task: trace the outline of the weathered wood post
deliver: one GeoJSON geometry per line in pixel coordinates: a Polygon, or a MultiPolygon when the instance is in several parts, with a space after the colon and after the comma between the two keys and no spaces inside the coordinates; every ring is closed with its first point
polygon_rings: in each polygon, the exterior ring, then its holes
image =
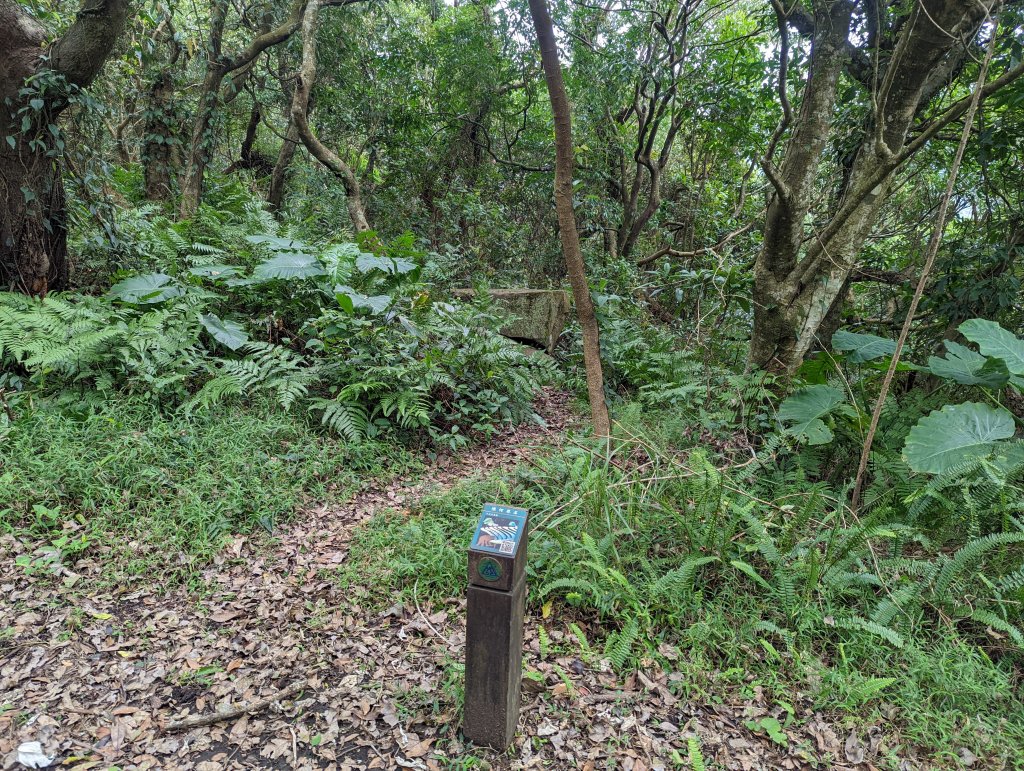
{"type": "Polygon", "coordinates": [[[485,504],[468,552],[467,622],[464,721],[464,734],[471,742],[504,751],[512,743],[519,717],[523,627],[525,603],[525,566],[527,555],[528,512],[524,509],[496,504],[485,504]]]}

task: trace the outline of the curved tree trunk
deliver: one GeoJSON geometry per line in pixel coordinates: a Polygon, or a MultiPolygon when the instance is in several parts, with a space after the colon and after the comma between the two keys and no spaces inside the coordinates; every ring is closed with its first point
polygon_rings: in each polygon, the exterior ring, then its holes
{"type": "Polygon", "coordinates": [[[68,281],[66,212],[56,122],[68,103],[61,96],[18,94],[28,78],[47,69],[79,89],[88,86],[99,72],[125,23],[130,0],[94,0],[86,11],[81,12],[64,36],[45,48],[46,32],[13,0],[0,0],[0,25],[5,39],[0,56],[0,237],[0,286],[40,295],[64,286],[68,281]]]}
{"type": "Polygon", "coordinates": [[[308,121],[308,114],[311,91],[315,81],[317,68],[316,33],[320,3],[316,0],[312,0],[305,11],[302,23],[302,63],[293,96],[291,118],[299,137],[311,155],[334,174],[341,182],[345,190],[348,212],[354,229],[358,232],[363,232],[371,229],[365,213],[359,181],[352,169],[340,156],[323,144],[313,132],[308,121]]]}
{"type": "Polygon", "coordinates": [[[599,328],[586,276],[573,205],[573,150],[570,106],[565,88],[552,22],[545,0],[528,0],[536,31],[554,119],[556,160],[555,179],[555,202],[562,248],[583,338],[584,361],[590,406],[595,436],[606,437],[610,435],[610,418],[604,394],[603,372],[600,356],[599,328]]]}
{"type": "MultiPolygon", "coordinates": [[[[287,18],[279,25],[271,29],[264,28],[243,50],[233,57],[222,54],[223,35],[228,4],[219,0],[211,0],[211,30],[208,42],[207,64],[189,150],[186,169],[181,187],[182,193],[179,215],[183,220],[193,216],[198,208],[202,194],[206,168],[211,158],[214,138],[212,128],[221,97],[221,88],[226,78],[231,74],[249,67],[262,52],[287,40],[298,29],[308,0],[292,0],[287,18]]],[[[238,89],[233,89],[226,98],[231,99],[238,89]]]]}

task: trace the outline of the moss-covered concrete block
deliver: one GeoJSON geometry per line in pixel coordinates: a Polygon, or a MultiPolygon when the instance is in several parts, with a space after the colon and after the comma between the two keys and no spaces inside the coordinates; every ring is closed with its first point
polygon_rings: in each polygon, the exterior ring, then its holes
{"type": "MultiPolygon", "coordinates": [[[[568,320],[570,307],[568,292],[560,290],[523,289],[492,289],[489,293],[494,302],[509,318],[500,331],[505,337],[533,342],[543,347],[548,353],[552,352],[568,320]]],[[[475,294],[473,289],[455,290],[454,295],[459,298],[472,298],[475,294]]]]}

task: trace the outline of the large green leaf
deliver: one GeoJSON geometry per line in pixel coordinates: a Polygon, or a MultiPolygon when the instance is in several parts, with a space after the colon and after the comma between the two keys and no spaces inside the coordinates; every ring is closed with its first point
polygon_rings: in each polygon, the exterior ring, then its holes
{"type": "Polygon", "coordinates": [[[415,271],[418,267],[414,262],[401,258],[380,257],[373,254],[364,252],[357,257],[355,265],[358,271],[366,273],[376,269],[388,274],[403,275],[415,271]]]}
{"type": "Polygon", "coordinates": [[[352,313],[356,307],[370,310],[372,315],[378,315],[385,312],[392,305],[393,299],[390,295],[381,295],[367,296],[346,285],[336,285],[333,290],[339,306],[348,313],[352,313]]]}
{"type": "Polygon", "coordinates": [[[238,350],[250,340],[246,331],[236,322],[228,320],[223,320],[213,314],[201,314],[200,320],[204,327],[216,340],[232,350],[238,350]]]}
{"type": "Polygon", "coordinates": [[[372,253],[366,252],[362,252],[356,259],[355,264],[358,271],[363,272],[369,272],[376,269],[386,273],[392,273],[392,261],[387,258],[378,256],[372,253]]]}
{"type": "Polygon", "coordinates": [[[1009,380],[1010,374],[1003,359],[987,357],[953,341],[945,340],[946,357],[929,357],[928,368],[934,375],[966,385],[980,385],[992,388],[1003,387],[1009,380]]]}
{"type": "Polygon", "coordinates": [[[903,451],[903,455],[911,469],[918,472],[941,473],[958,464],[990,454],[997,446],[999,441],[1013,436],[1015,428],[1012,415],[1004,408],[994,408],[982,403],[964,403],[956,405],[948,405],[925,416],[909,431],[903,451]]]}
{"type": "Polygon", "coordinates": [[[896,341],[884,338],[872,334],[856,333],[841,329],[833,333],[832,342],[833,349],[840,352],[848,353],[847,359],[852,363],[858,364],[894,354],[896,349],[896,341]]]}
{"type": "Polygon", "coordinates": [[[960,325],[959,330],[968,340],[977,343],[982,354],[1002,359],[1010,373],[1015,376],[1014,381],[1018,386],[1024,383],[1024,341],[995,322],[983,319],[976,318],[965,321],[960,325]]]}
{"type": "Polygon", "coordinates": [[[239,269],[234,266],[220,264],[210,265],[192,267],[187,272],[194,276],[216,279],[224,279],[238,275],[239,269]]]}
{"type": "Polygon", "coordinates": [[[781,422],[792,424],[785,429],[787,433],[805,437],[810,445],[828,444],[834,436],[822,419],[838,406],[845,401],[844,393],[835,387],[818,384],[799,389],[781,404],[778,411],[778,417],[781,422]]]}
{"type": "Polygon", "coordinates": [[[251,243],[265,245],[272,251],[276,252],[309,251],[310,249],[305,243],[291,238],[275,236],[266,234],[246,236],[246,240],[251,243]]]}
{"type": "Polygon", "coordinates": [[[154,304],[183,295],[183,289],[172,282],[171,276],[160,273],[151,273],[129,278],[115,284],[108,292],[108,296],[126,303],[137,305],[144,304],[154,304]]]}
{"type": "Polygon", "coordinates": [[[304,252],[295,251],[291,252],[283,252],[255,267],[253,274],[254,278],[267,280],[272,279],[297,279],[314,277],[326,275],[326,271],[316,257],[304,252]]]}

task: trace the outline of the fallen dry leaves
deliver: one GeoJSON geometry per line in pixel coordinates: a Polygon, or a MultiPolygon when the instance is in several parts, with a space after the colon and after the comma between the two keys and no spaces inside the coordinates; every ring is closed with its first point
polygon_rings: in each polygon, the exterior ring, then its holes
{"type": "Polygon", "coordinates": [[[756,699],[734,704],[695,704],[677,699],[673,673],[651,668],[621,679],[596,662],[542,654],[537,628],[542,623],[556,648],[570,634],[549,619],[528,619],[525,662],[535,679],[525,679],[520,732],[511,751],[503,755],[463,745],[455,699],[465,638],[463,598],[452,598],[440,607],[395,605],[383,614],[361,609],[331,575],[345,557],[352,527],[378,512],[407,505],[428,489],[449,485],[470,474],[510,469],[540,444],[555,441],[573,419],[566,395],[548,392],[538,404],[549,425],[511,428],[500,442],[434,461],[428,478],[369,486],[342,507],[325,505],[304,511],[273,538],[236,537],[203,573],[203,590],[162,589],[159,576],[141,575],[134,584],[106,591],[90,591],[103,566],[86,555],[61,573],[26,573],[13,559],[40,546],[7,536],[0,538],[0,617],[8,630],[0,640],[0,768],[15,768],[19,745],[36,741],[55,766],[73,769],[298,769],[442,769],[453,759],[474,753],[495,768],[620,769],[639,771],[673,768],[673,752],[686,759],[688,738],[699,737],[704,758],[728,769],[819,768],[870,768],[879,746],[873,736],[842,738],[830,722],[804,706],[784,748],[744,724],[771,711],[756,699]],[[170,722],[264,700],[304,680],[303,689],[258,711],[174,734],[165,730],[170,722]]]}

